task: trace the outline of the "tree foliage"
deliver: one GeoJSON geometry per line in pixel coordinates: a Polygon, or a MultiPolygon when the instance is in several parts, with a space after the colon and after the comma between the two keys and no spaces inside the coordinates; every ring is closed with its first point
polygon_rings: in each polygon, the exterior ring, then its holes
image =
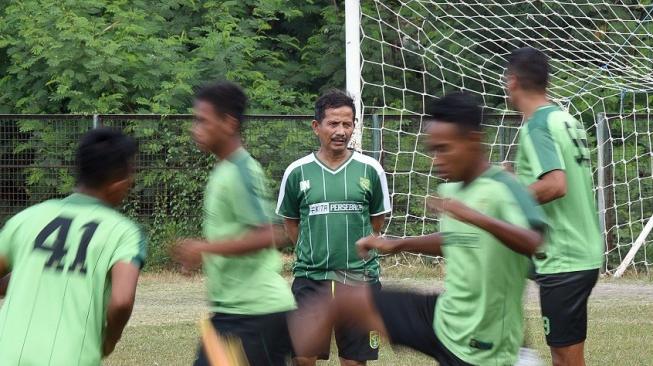
{"type": "MultiPolygon", "coordinates": [[[[251,99],[249,113],[285,114],[310,112],[315,97],[325,89],[345,86],[344,0],[111,0],[23,0],[0,2],[0,113],[145,113],[170,114],[190,112],[194,87],[215,79],[229,79],[242,84],[251,99]]],[[[609,69],[611,65],[628,65],[628,60],[650,58],[653,41],[653,22],[608,22],[609,17],[646,20],[653,12],[651,1],[619,1],[623,8],[600,0],[589,0],[575,7],[563,1],[501,2],[435,2],[438,6],[421,1],[363,1],[362,78],[368,81],[362,91],[367,113],[403,113],[400,120],[364,121],[369,128],[362,142],[375,151],[384,150],[384,165],[391,174],[394,191],[407,194],[395,195],[390,234],[413,235],[431,231],[436,223],[424,221],[423,197],[435,186],[430,176],[431,162],[417,141],[423,107],[426,98],[459,88],[483,92],[485,105],[500,110],[505,104],[502,87],[497,81],[504,66],[503,54],[539,38],[539,47],[557,55],[551,63],[559,72],[551,89],[578,96],[569,102],[572,111],[590,128],[596,113],[626,110],[650,110],[653,93],[630,87],[641,78],[644,85],[649,79],[629,74],[630,67],[609,69]],[[587,86],[587,70],[591,70],[591,80],[610,79],[612,90],[599,82],[591,93],[581,93],[587,86]],[[553,16],[541,18],[529,15],[542,13],[553,16]],[[566,40],[580,40],[571,48],[566,40]],[[498,18],[510,20],[504,26],[498,18]],[[634,40],[624,34],[637,34],[634,40]]],[[[126,212],[146,222],[159,250],[159,262],[165,265],[165,243],[168,237],[198,234],[197,202],[212,161],[193,148],[187,133],[188,120],[112,121],[140,140],[142,171],[126,212]]],[[[0,134],[25,137],[0,146],[0,159],[17,165],[4,170],[27,204],[67,193],[74,183],[69,168],[78,136],[92,126],[91,118],[73,121],[23,120],[0,125],[0,134]]],[[[273,189],[278,188],[280,176],[287,164],[316,147],[307,121],[276,120],[252,121],[244,129],[248,147],[271,175],[273,189]]],[[[647,146],[641,142],[615,138],[614,146],[624,151],[614,175],[649,176],[653,165],[638,151],[647,146]],[[639,155],[640,164],[624,163],[639,155]]],[[[610,136],[636,136],[636,123],[610,126],[610,136]]],[[[653,185],[632,178],[626,183],[632,192],[649,192],[653,185]]],[[[0,206],[14,194],[4,195],[0,186],[0,206]]],[[[642,212],[652,208],[650,201],[642,201],[642,212]]],[[[629,205],[638,199],[625,197],[629,205]]],[[[625,227],[618,235],[629,236],[625,227]]],[[[591,127],[590,142],[596,140],[591,127]]]]}
{"type": "Polygon", "coordinates": [[[312,97],[324,87],[342,87],[344,82],[344,55],[337,51],[344,40],[339,12],[343,5],[334,1],[261,0],[201,2],[192,0],[120,1],[82,0],[29,0],[0,4],[0,112],[29,113],[176,113],[188,111],[193,87],[213,79],[229,79],[241,83],[250,93],[253,111],[278,113],[305,111],[310,107],[312,97]]]}

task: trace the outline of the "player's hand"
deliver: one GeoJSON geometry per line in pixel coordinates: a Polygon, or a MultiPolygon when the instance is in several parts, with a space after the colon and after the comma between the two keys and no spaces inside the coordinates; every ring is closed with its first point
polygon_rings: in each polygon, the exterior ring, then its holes
{"type": "Polygon", "coordinates": [[[195,239],[184,239],[177,242],[173,250],[173,257],[182,267],[182,273],[189,274],[193,271],[199,269],[202,263],[202,251],[206,244],[206,241],[195,239]]]}
{"type": "Polygon", "coordinates": [[[447,214],[459,221],[470,223],[474,222],[479,213],[475,210],[467,206],[458,200],[438,197],[432,197],[427,199],[427,207],[431,210],[441,214],[447,214]]]}
{"type": "Polygon", "coordinates": [[[356,243],[357,251],[360,258],[367,258],[370,250],[376,249],[380,254],[389,254],[394,252],[395,246],[393,241],[385,239],[381,237],[373,235],[372,235],[359,239],[356,243]]]}

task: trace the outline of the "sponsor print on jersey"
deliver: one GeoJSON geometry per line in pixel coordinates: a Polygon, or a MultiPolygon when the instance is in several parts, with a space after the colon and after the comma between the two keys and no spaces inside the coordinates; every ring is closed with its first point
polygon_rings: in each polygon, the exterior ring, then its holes
{"type": "Polygon", "coordinates": [[[362,213],[364,206],[362,202],[322,202],[309,205],[309,216],[318,215],[328,214],[343,213],[362,213]]]}

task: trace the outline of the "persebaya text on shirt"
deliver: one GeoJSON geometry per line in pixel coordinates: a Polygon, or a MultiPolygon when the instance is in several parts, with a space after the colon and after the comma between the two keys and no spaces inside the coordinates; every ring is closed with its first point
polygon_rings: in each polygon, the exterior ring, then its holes
{"type": "Polygon", "coordinates": [[[323,202],[309,205],[309,215],[317,215],[335,213],[361,213],[364,207],[362,202],[323,202]]]}

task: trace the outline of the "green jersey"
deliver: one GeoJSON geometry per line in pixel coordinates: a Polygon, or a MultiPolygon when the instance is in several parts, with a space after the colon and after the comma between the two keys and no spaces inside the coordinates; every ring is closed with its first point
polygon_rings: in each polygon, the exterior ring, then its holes
{"type": "Polygon", "coordinates": [[[590,159],[586,133],[581,124],[569,114],[552,104],[538,109],[520,130],[520,139],[516,165],[517,173],[523,183],[529,186],[545,173],[555,170],[563,170],[566,176],[567,192],[565,196],[542,205],[544,211],[548,218],[550,226],[543,251],[536,254],[534,261],[538,274],[550,274],[586,270],[598,268],[602,265],[604,248],[598,221],[598,216],[592,189],[592,179],[589,165],[590,159]]]}
{"type": "Polygon", "coordinates": [[[304,277],[315,280],[333,280],[345,283],[352,281],[377,282],[379,275],[378,255],[374,254],[368,259],[362,259],[358,257],[355,246],[356,241],[372,233],[370,216],[382,215],[391,211],[386,177],[381,165],[372,158],[357,152],[353,152],[348,160],[335,170],[329,168],[319,160],[315,154],[311,154],[292,163],[286,170],[282,180],[277,206],[277,214],[287,218],[299,219],[299,234],[295,250],[296,258],[293,270],[295,277],[304,277]]]}
{"type": "MultiPolygon", "coordinates": [[[[274,218],[272,198],[269,192],[265,175],[260,165],[248,152],[241,148],[235,152],[228,158],[217,163],[209,178],[204,197],[204,217],[203,230],[205,238],[211,241],[235,239],[260,226],[270,224],[274,218]]],[[[203,255],[204,269],[207,278],[208,294],[212,310],[219,313],[249,315],[267,314],[291,310],[296,306],[287,281],[281,276],[282,262],[280,253],[274,248],[268,248],[250,254],[235,256],[203,255]]]]}
{"type": "MultiPolygon", "coordinates": [[[[438,298],[433,325],[436,335],[449,350],[465,362],[476,365],[513,365],[522,342],[523,332],[522,299],[529,263],[528,257],[511,250],[489,233],[477,227],[456,220],[445,215],[440,222],[444,243],[442,249],[446,262],[445,290],[438,298]]],[[[486,215],[520,227],[544,230],[545,222],[540,209],[523,186],[510,174],[497,167],[491,167],[482,175],[466,186],[461,183],[444,184],[439,187],[439,195],[444,198],[453,198],[486,215]]]]}
{"type": "Polygon", "coordinates": [[[142,267],[145,255],[145,238],[137,225],[97,199],[86,195],[76,193],[60,200],[50,200],[26,209],[9,220],[0,233],[0,256],[6,258],[11,268],[11,278],[6,299],[0,310],[0,364],[9,366],[50,365],[100,365],[106,309],[111,291],[110,270],[116,262],[130,262],[142,267]]]}

